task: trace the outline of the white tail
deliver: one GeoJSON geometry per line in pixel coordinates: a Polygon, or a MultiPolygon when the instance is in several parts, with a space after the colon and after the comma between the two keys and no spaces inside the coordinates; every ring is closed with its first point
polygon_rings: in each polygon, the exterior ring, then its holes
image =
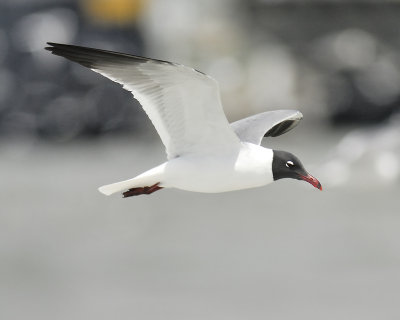
{"type": "Polygon", "coordinates": [[[107,185],[102,186],[98,188],[99,191],[104,194],[108,196],[117,192],[118,192],[129,189],[133,187],[137,186],[137,180],[138,179],[135,178],[131,179],[107,185]]]}
{"type": "Polygon", "coordinates": [[[163,175],[165,163],[161,165],[151,169],[145,172],[134,178],[99,187],[98,190],[102,193],[108,196],[109,195],[125,190],[136,187],[140,187],[151,186],[155,184],[163,181],[163,175]]]}

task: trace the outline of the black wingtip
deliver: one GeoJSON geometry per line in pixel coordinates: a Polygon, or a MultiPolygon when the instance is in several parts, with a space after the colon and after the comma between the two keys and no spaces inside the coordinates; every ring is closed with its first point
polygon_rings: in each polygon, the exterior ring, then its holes
{"type": "Polygon", "coordinates": [[[58,47],[67,46],[65,47],[69,46],[69,45],[57,43],[51,42],[46,42],[46,44],[50,46],[47,46],[44,49],[50,51],[58,47]]]}
{"type": "Polygon", "coordinates": [[[63,57],[70,60],[78,63],[86,67],[91,68],[99,61],[99,53],[102,53],[102,50],[101,50],[73,45],[63,44],[51,42],[47,42],[48,45],[44,49],[51,52],[52,54],[63,57]]]}
{"type": "Polygon", "coordinates": [[[289,131],[294,127],[297,125],[298,120],[288,119],[290,120],[285,120],[275,125],[265,133],[264,137],[276,137],[281,135],[289,131]]]}
{"type": "Polygon", "coordinates": [[[75,46],[73,45],[65,44],[61,43],[57,43],[49,41],[50,42],[46,42],[46,44],[47,44],[54,47],[62,47],[65,46],[63,47],[75,46]]]}
{"type": "Polygon", "coordinates": [[[145,63],[149,61],[156,63],[175,65],[177,64],[167,61],[155,59],[134,55],[106,50],[87,47],[51,42],[47,42],[48,46],[44,48],[52,53],[52,54],[60,56],[81,64],[82,65],[91,68],[103,63],[112,64],[145,63]]]}
{"type": "Polygon", "coordinates": [[[48,51],[52,51],[54,47],[56,44],[57,43],[50,42],[46,42],[47,45],[50,45],[43,48],[48,51]]]}
{"type": "Polygon", "coordinates": [[[46,42],[47,46],[48,44],[49,46],[44,47],[44,49],[53,53],[53,54],[57,54],[54,51],[57,49],[59,49],[63,47],[64,45],[64,47],[68,47],[70,45],[56,43],[52,42],[46,42]]]}

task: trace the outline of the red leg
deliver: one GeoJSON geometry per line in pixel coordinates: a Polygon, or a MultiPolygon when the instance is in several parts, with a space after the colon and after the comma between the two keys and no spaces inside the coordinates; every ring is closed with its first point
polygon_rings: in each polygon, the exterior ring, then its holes
{"type": "Polygon", "coordinates": [[[163,188],[158,186],[160,182],[157,183],[151,186],[147,186],[143,187],[132,188],[125,192],[123,192],[123,197],[125,198],[129,197],[134,196],[145,194],[150,194],[163,188]]]}

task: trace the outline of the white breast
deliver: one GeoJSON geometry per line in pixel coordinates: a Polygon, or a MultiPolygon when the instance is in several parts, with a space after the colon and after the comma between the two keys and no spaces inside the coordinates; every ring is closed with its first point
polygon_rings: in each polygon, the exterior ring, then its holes
{"type": "Polygon", "coordinates": [[[171,160],[167,163],[165,168],[163,186],[176,188],[190,191],[212,193],[230,191],[256,187],[265,185],[273,181],[272,168],[273,150],[249,143],[242,143],[240,149],[222,154],[197,155],[181,157],[171,160]]]}

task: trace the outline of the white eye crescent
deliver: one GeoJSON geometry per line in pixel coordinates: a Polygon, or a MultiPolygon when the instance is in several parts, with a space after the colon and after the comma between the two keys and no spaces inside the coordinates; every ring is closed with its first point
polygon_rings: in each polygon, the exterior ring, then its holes
{"type": "Polygon", "coordinates": [[[289,167],[287,168],[294,166],[294,163],[293,162],[289,160],[289,161],[286,162],[286,167],[289,167]]]}

